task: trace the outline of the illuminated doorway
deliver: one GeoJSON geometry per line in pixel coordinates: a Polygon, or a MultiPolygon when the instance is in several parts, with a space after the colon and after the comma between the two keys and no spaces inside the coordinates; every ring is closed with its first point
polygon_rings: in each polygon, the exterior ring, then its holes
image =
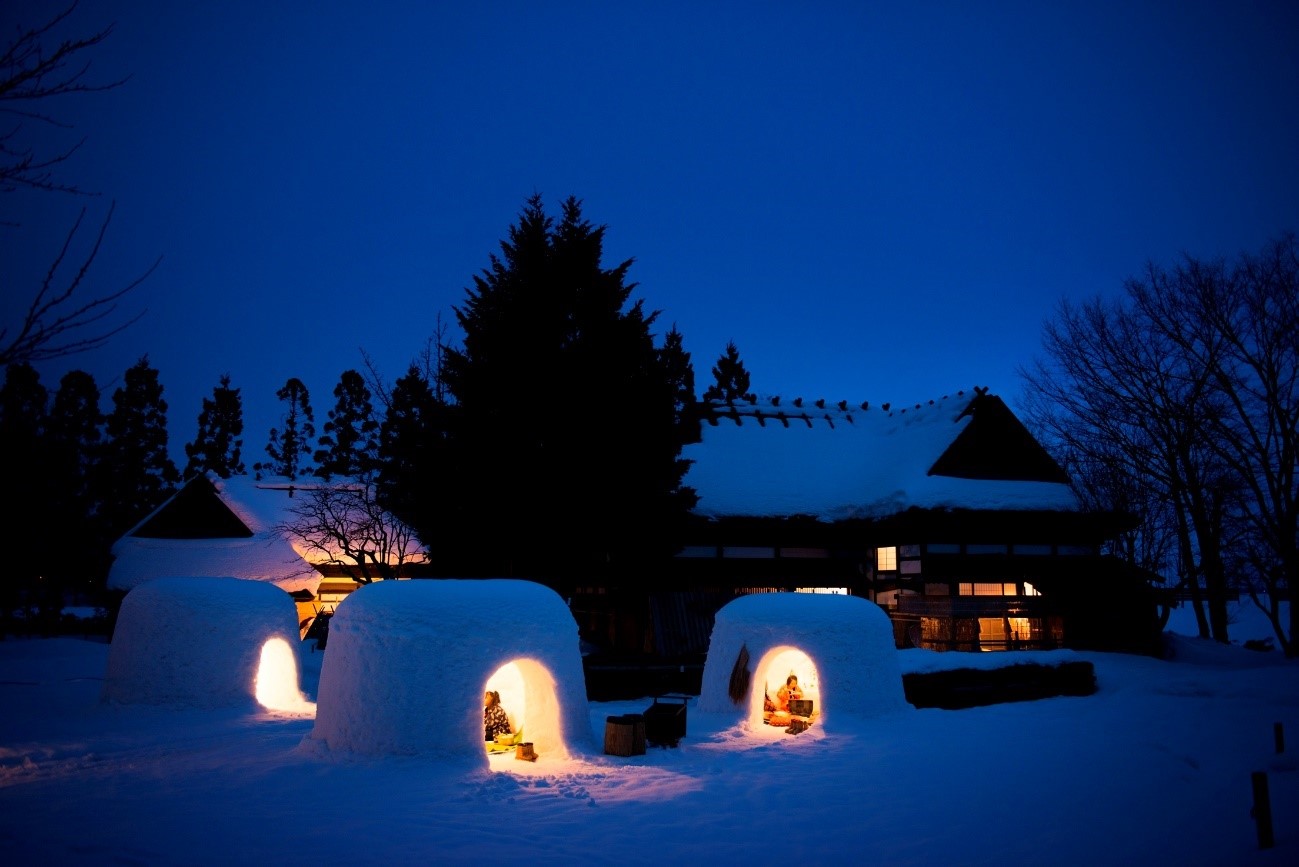
{"type": "Polygon", "coordinates": [[[314,705],[305,699],[299,688],[299,666],[292,647],[283,638],[271,638],[263,645],[254,682],[254,694],[257,701],[268,710],[300,713],[314,711],[314,705]]]}
{"type": "Polygon", "coordinates": [[[757,663],[752,681],[749,719],[751,728],[755,730],[769,729],[775,725],[777,731],[790,724],[790,716],[786,710],[784,716],[770,716],[768,699],[773,705],[777,704],[780,687],[785,685],[789,676],[793,675],[797,678],[803,699],[812,701],[812,718],[819,716],[822,709],[822,690],[818,668],[811,657],[805,652],[793,646],[784,645],[771,648],[757,663]]]}
{"type": "MultiPolygon", "coordinates": [[[[498,693],[501,705],[509,721],[512,734],[508,744],[500,745],[485,744],[491,756],[504,755],[514,758],[517,744],[530,743],[538,756],[567,756],[567,749],[561,729],[561,709],[556,693],[554,678],[546,667],[533,659],[519,658],[503,664],[491,674],[484,685],[484,691],[498,693]]],[[[497,762],[492,761],[493,768],[503,768],[497,762]]]]}

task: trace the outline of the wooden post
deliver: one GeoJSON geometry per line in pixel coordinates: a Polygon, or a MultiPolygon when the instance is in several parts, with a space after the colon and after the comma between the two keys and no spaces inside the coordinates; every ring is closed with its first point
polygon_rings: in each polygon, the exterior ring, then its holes
{"type": "Polygon", "coordinates": [[[1283,724],[1280,722],[1274,722],[1274,735],[1276,754],[1283,754],[1285,747],[1284,742],[1284,737],[1283,724]]]}
{"type": "Polygon", "coordinates": [[[1256,822],[1258,839],[1260,849],[1271,849],[1274,844],[1272,820],[1267,776],[1266,772],[1252,772],[1253,806],[1251,813],[1256,822]]]}

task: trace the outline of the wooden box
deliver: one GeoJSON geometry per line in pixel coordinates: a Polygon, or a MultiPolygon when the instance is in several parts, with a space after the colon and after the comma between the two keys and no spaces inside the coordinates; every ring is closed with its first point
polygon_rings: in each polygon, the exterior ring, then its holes
{"type": "Polygon", "coordinates": [[[688,696],[666,697],[674,700],[679,698],[681,703],[677,704],[673,701],[666,703],[660,703],[660,699],[656,697],[653,704],[643,713],[647,742],[659,746],[677,746],[686,733],[686,704],[688,696]]]}
{"type": "Polygon", "coordinates": [[[792,716],[811,716],[813,713],[813,700],[809,699],[791,699],[789,703],[789,711],[792,716]]]}

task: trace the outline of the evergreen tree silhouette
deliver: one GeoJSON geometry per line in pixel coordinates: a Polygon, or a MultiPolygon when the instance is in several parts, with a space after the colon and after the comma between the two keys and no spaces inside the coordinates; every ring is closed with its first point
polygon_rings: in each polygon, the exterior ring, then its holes
{"type": "Polygon", "coordinates": [[[242,460],[243,411],[240,390],[230,388],[230,375],[222,375],[211,399],[203,398],[195,440],[184,447],[188,460],[185,470],[185,478],[204,472],[211,472],[223,478],[244,474],[246,470],[242,460]]]}
{"type": "Polygon", "coordinates": [[[655,343],[651,329],[657,316],[629,297],[636,285],[626,281],[631,259],[607,270],[602,264],[604,228],[587,222],[575,197],[564,202],[557,222],[545,213],[540,196],[531,197],[495,255],[454,312],[464,333],[463,347],[445,351],[443,370],[454,408],[447,486],[460,510],[451,529],[414,525],[424,540],[442,537],[474,553],[480,567],[499,574],[529,575],[550,581],[577,580],[583,575],[649,573],[656,557],[667,556],[677,547],[677,527],[694,501],[692,492],[682,488],[677,408],[683,384],[655,343]]]}
{"type": "Polygon", "coordinates": [[[167,406],[156,368],[151,367],[146,355],[125,372],[123,385],[114,391],[112,399],[114,405],[106,420],[107,441],[104,468],[107,481],[104,491],[104,507],[112,526],[114,539],[134,525],[172,494],[179,479],[179,474],[167,451],[167,406]]]}
{"type": "Polygon", "coordinates": [[[104,417],[100,407],[101,393],[92,375],[75,369],[63,377],[51,405],[46,430],[48,462],[47,478],[53,496],[50,522],[66,538],[77,539],[77,545],[65,546],[62,555],[47,562],[48,573],[65,590],[88,592],[101,588],[111,560],[107,515],[99,507],[102,496],[100,482],[104,417]]]}
{"type": "Polygon", "coordinates": [[[674,394],[674,410],[677,418],[678,438],[682,445],[698,442],[700,438],[700,422],[697,411],[697,401],[695,393],[695,378],[690,354],[684,350],[683,336],[674,324],[664,337],[663,345],[659,352],[661,361],[665,368],[674,394]]]}
{"type": "Polygon", "coordinates": [[[703,397],[704,401],[752,401],[756,398],[750,391],[750,376],[742,361],[736,344],[731,340],[711,371],[715,380],[705,392],[703,397]]]}
{"type": "Polygon", "coordinates": [[[271,460],[254,464],[255,477],[277,476],[295,480],[301,475],[310,475],[314,472],[310,464],[312,452],[311,443],[315,436],[314,418],[307,387],[297,378],[290,378],[275,395],[285,405],[282,428],[274,428],[270,430],[266,451],[271,460]]]}
{"type": "Polygon", "coordinates": [[[373,472],[377,464],[379,423],[376,419],[370,391],[360,373],[351,369],[344,372],[334,390],[336,405],[329,413],[314,458],[317,465],[316,474],[327,479],[334,476],[351,477],[365,477],[373,472]]]}
{"type": "Polygon", "coordinates": [[[450,505],[445,494],[445,480],[447,408],[436,396],[435,387],[417,365],[411,365],[406,374],[395,382],[379,433],[377,487],[381,505],[414,527],[417,520],[431,535],[422,538],[441,539],[445,533],[445,516],[450,505]]]}
{"type": "Polygon", "coordinates": [[[48,392],[35,369],[24,361],[7,365],[4,383],[0,390],[0,447],[8,459],[8,482],[12,491],[22,496],[21,507],[7,509],[7,528],[16,542],[6,558],[6,580],[0,582],[0,609],[5,621],[0,628],[6,628],[10,613],[18,607],[39,605],[43,598],[41,583],[43,568],[49,557],[51,507],[49,481],[43,477],[43,467],[47,465],[48,455],[44,439],[47,421],[48,392]]]}

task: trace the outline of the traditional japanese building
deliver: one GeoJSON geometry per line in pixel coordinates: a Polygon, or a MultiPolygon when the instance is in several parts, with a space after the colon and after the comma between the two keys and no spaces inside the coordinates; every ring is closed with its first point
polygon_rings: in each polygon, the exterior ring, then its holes
{"type": "MultiPolygon", "coordinates": [[[[170,498],[120,538],[111,549],[114,558],[106,584],[110,590],[127,591],[148,580],[161,577],[233,577],[270,583],[291,594],[297,605],[301,630],[304,634],[317,614],[332,613],[336,605],[360,585],[348,564],[349,558],[323,535],[308,539],[293,530],[303,522],[298,510],[316,490],[356,487],[351,480],[287,479],[256,479],[247,475],[225,479],[208,473],[191,478],[170,498]]],[[[417,563],[404,565],[403,578],[423,565],[417,563]]]]}
{"type": "Polygon", "coordinates": [[[977,389],[907,406],[765,398],[705,405],[701,441],[685,451],[693,463],[685,480],[700,496],[687,544],[674,561],[674,579],[680,587],[726,594],[771,590],[803,590],[861,595],[884,607],[893,623],[897,646],[971,650],[1068,647],[1147,650],[1158,633],[1148,577],[1100,552],[1102,543],[1130,525],[1127,516],[1083,511],[1067,476],[1000,398],[977,389]]]}

